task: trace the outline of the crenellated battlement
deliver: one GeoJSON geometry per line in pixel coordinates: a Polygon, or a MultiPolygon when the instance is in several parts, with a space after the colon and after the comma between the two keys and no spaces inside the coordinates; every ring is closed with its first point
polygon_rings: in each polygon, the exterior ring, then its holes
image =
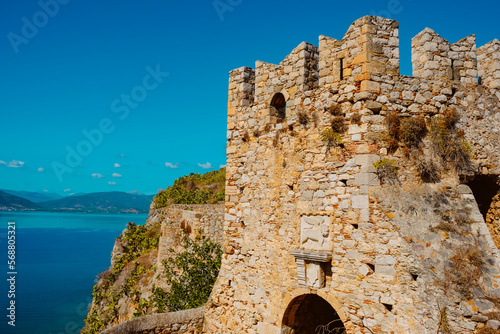
{"type": "Polygon", "coordinates": [[[253,131],[258,132],[271,125],[296,120],[303,109],[309,109],[311,91],[317,90],[343,91],[343,87],[348,87],[349,91],[371,94],[385,94],[391,102],[402,98],[408,105],[413,101],[434,106],[432,98],[437,95],[437,99],[443,100],[441,90],[449,91],[450,85],[460,85],[467,86],[480,84],[495,90],[500,88],[500,42],[495,40],[476,50],[475,35],[468,36],[452,44],[431,29],[426,28],[412,39],[412,55],[413,77],[400,75],[399,44],[399,23],[394,20],[372,16],[366,16],[355,21],[349,28],[341,40],[321,35],[319,39],[319,48],[305,41],[300,44],[278,64],[257,61],[254,69],[246,67],[233,70],[230,74],[228,116],[228,130],[239,128],[239,122],[251,120],[253,131]],[[415,80],[425,85],[432,83],[432,91],[424,96],[423,92],[417,94],[393,91],[395,86],[404,87],[409,82],[415,85],[415,80]]]}
{"type": "Polygon", "coordinates": [[[500,89],[500,42],[498,39],[494,39],[494,40],[488,43],[481,47],[477,51],[478,57],[479,77],[482,84],[490,88],[495,89],[500,89]]]}
{"type": "Polygon", "coordinates": [[[355,21],[350,27],[341,41],[325,36],[320,36],[320,63],[319,67],[320,75],[319,86],[325,87],[341,83],[360,84],[362,90],[376,90],[376,85],[370,83],[370,81],[390,80],[399,75],[399,23],[393,20],[371,16],[366,16],[355,21]]]}
{"type": "Polygon", "coordinates": [[[412,39],[412,54],[413,76],[432,79],[457,81],[463,84],[477,84],[477,60],[475,39],[475,35],[471,35],[451,44],[445,39],[431,29],[426,28],[412,39]]]}
{"type": "MultiPolygon", "coordinates": [[[[242,103],[258,104],[263,103],[270,105],[273,95],[280,92],[288,95],[287,106],[292,114],[296,112],[294,102],[299,95],[316,88],[337,87],[341,84],[356,85],[359,90],[380,93],[380,83],[393,80],[398,81],[400,76],[399,45],[399,22],[381,17],[367,16],[354,21],[341,41],[327,36],[319,35],[319,47],[302,41],[280,64],[273,64],[257,61],[255,67],[255,76],[249,74],[253,71],[247,67],[244,79],[231,71],[230,82],[247,83],[237,87],[230,86],[230,100],[239,96],[235,92],[244,87],[242,103]],[[254,90],[250,89],[247,85],[254,85],[254,90]]],[[[476,54],[475,35],[471,35],[451,44],[430,28],[426,28],[412,39],[412,56],[413,76],[432,80],[457,82],[465,85],[478,84],[478,65],[480,82],[490,88],[500,88],[500,72],[495,73],[500,65],[500,42],[495,40],[478,49],[476,54]]],[[[239,103],[232,103],[231,109],[239,103]]]]}

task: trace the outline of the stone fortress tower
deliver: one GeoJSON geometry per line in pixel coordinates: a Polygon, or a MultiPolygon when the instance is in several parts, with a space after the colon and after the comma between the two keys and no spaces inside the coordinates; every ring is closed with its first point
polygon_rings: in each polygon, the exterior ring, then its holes
{"type": "Polygon", "coordinates": [[[398,21],[368,15],[355,21],[341,40],[320,35],[318,47],[303,41],[278,65],[257,61],[255,68],[241,67],[230,72],[228,102],[226,199],[222,269],[206,308],[204,331],[212,333],[435,333],[448,327],[458,333],[472,333],[486,326],[494,327],[500,311],[500,255],[478,206],[477,179],[494,187],[500,170],[500,43],[497,39],[477,49],[474,34],[452,44],[427,27],[412,40],[413,77],[399,75],[398,21]],[[389,117],[398,117],[398,123],[413,118],[423,119],[430,128],[433,119],[449,115],[451,109],[460,116],[455,126],[468,143],[473,164],[467,168],[448,168],[445,160],[439,162],[430,154],[428,134],[421,143],[405,152],[404,145],[391,142],[389,117]],[[398,180],[382,186],[379,177],[384,160],[398,167],[398,180]],[[433,167],[431,181],[423,179],[422,165],[433,167]],[[466,254],[474,251],[476,262],[464,269],[459,266],[474,258],[466,254]],[[464,275],[469,268],[478,269],[470,276],[464,275]]]}

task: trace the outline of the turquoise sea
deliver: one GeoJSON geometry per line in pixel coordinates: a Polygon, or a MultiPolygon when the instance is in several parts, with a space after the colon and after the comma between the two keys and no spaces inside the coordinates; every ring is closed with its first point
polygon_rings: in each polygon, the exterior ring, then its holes
{"type": "Polygon", "coordinates": [[[115,239],[131,220],[140,226],[145,223],[148,215],[117,215],[50,213],[20,213],[0,212],[0,271],[2,278],[0,286],[0,333],[31,334],[77,334],[83,326],[88,306],[91,302],[92,287],[95,283],[96,275],[110,266],[110,256],[115,239]],[[10,283],[6,280],[10,278],[8,263],[8,222],[15,222],[16,259],[15,272],[15,298],[9,298],[10,283]],[[15,300],[15,327],[8,325],[9,304],[11,300],[15,300]]]}

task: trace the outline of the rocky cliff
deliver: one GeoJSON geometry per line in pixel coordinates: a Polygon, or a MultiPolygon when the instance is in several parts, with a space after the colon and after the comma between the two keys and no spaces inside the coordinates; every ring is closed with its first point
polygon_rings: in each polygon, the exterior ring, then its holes
{"type": "Polygon", "coordinates": [[[170,287],[165,275],[164,261],[186,250],[183,241],[184,237],[194,241],[199,237],[210,239],[215,243],[221,243],[223,214],[223,205],[212,204],[200,205],[174,205],[164,208],[152,209],[144,226],[136,226],[131,222],[116,240],[112,251],[110,268],[98,276],[99,280],[93,289],[93,301],[86,320],[86,326],[82,333],[97,333],[131,319],[146,315],[170,311],[165,305],[165,291],[169,291],[170,287]]]}

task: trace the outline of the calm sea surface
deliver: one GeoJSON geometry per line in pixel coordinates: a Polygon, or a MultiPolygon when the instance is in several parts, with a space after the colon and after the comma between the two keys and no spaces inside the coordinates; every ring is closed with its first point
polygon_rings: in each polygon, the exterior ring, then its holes
{"type": "Polygon", "coordinates": [[[18,213],[0,212],[0,274],[2,278],[0,284],[0,333],[31,334],[77,334],[84,325],[87,307],[91,302],[91,295],[96,276],[110,266],[110,256],[115,239],[131,220],[140,226],[145,223],[148,215],[115,215],[48,213],[18,213]],[[9,277],[7,239],[8,222],[15,222],[16,232],[16,257],[15,304],[16,310],[15,327],[8,326],[7,308],[11,300],[8,296],[10,285],[7,281],[9,277]]]}

